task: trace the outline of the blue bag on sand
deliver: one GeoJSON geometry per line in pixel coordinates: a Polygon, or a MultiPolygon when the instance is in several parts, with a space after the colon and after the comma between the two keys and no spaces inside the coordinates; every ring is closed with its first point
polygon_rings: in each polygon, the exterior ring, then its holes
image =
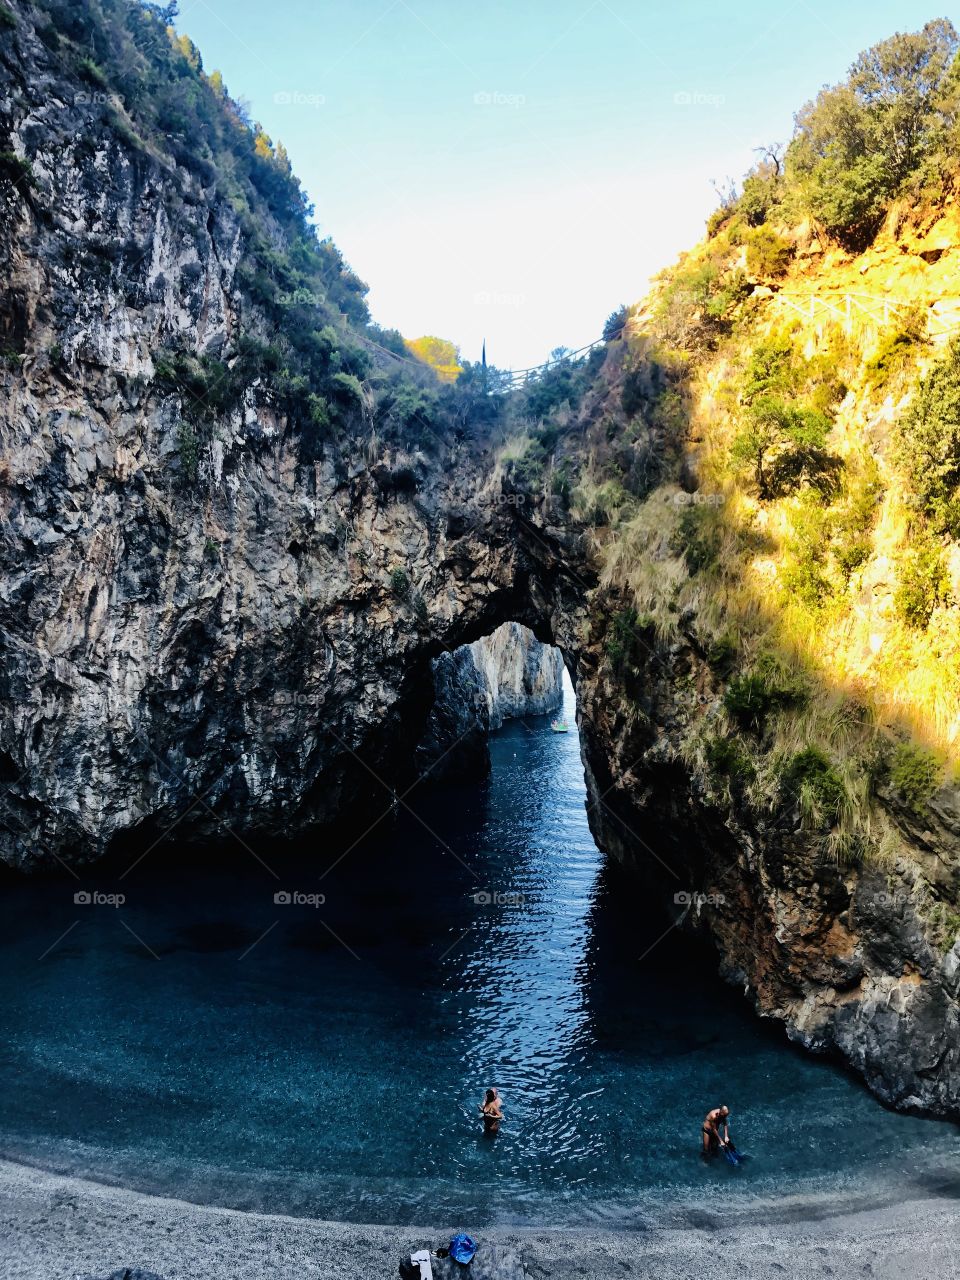
{"type": "Polygon", "coordinates": [[[451,1258],[460,1263],[470,1263],[475,1255],[477,1247],[476,1242],[468,1235],[462,1232],[455,1235],[450,1241],[449,1252],[451,1258]]]}

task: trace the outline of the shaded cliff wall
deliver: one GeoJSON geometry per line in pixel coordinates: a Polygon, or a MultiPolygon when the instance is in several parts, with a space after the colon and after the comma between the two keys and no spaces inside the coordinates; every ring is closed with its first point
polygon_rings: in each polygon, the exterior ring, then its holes
{"type": "Polygon", "coordinates": [[[159,359],[172,345],[200,360],[214,353],[240,378],[239,332],[276,336],[238,279],[251,248],[228,192],[177,159],[126,137],[106,105],[36,37],[27,6],[18,6],[17,27],[0,32],[0,115],[7,147],[30,167],[30,183],[0,173],[0,259],[8,350],[0,364],[0,770],[0,857],[19,868],[95,858],[119,835],[202,839],[219,831],[284,831],[389,801],[389,784],[410,775],[432,697],[431,659],[494,630],[505,618],[531,621],[545,636],[556,563],[532,589],[533,559],[516,541],[509,512],[489,499],[498,485],[483,444],[439,424],[419,448],[378,440],[361,413],[311,457],[272,385],[254,372],[228,406],[209,394],[202,405],[203,433],[193,432],[196,389],[172,385],[159,359]]]}

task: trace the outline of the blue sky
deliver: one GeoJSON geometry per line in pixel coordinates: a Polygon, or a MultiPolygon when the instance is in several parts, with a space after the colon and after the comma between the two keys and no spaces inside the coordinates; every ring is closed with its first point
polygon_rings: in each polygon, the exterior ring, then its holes
{"type": "Polygon", "coordinates": [[[841,78],[858,51],[898,30],[914,30],[942,12],[905,0],[726,0],[514,0],[182,0],[177,26],[198,44],[207,70],[220,69],[233,96],[242,98],[273,139],[283,141],[316,209],[317,221],[369,286],[373,318],[412,337],[431,332],[453,340],[474,360],[485,337],[491,361],[513,369],[540,362],[555,346],[580,347],[598,336],[608,312],[643,295],[648,278],[701,236],[705,219],[716,201],[710,181],[742,176],[754,161],[753,147],[790,136],[793,113],[824,84],[841,78]]]}

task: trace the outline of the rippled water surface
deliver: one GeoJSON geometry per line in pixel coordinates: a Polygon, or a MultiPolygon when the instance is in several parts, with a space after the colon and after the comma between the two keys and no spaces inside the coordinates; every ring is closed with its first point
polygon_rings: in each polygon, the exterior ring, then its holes
{"type": "Polygon", "coordinates": [[[512,724],[492,737],[493,773],[488,785],[416,791],[354,848],[318,839],[306,858],[235,845],[230,870],[169,865],[158,848],[123,880],[8,887],[0,909],[0,1149],[5,1155],[154,1191],[245,1207],[367,1221],[637,1222],[659,1206],[706,1201],[733,1207],[761,1197],[820,1192],[902,1194],[942,1183],[958,1168],[953,1127],[888,1113],[840,1069],[798,1053],[712,976],[711,961],[671,932],[605,864],[589,835],[572,697],[568,689],[569,735],[552,735],[544,718],[512,724]],[[753,1158],[741,1169],[702,1164],[697,1155],[701,1115],[720,1100],[733,1107],[735,1136],[753,1158]],[[488,1082],[501,1088],[507,1118],[495,1141],[479,1132],[476,1104],[488,1082]],[[80,888],[127,894],[123,907],[73,904],[80,888]],[[274,903],[276,891],[327,895],[323,906],[274,903]]]}

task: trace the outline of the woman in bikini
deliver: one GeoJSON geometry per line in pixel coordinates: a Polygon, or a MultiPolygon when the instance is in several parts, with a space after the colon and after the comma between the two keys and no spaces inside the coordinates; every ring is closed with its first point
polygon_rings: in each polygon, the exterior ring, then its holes
{"type": "Polygon", "coordinates": [[[496,1088],[488,1088],[485,1093],[484,1103],[479,1104],[479,1110],[483,1116],[484,1132],[488,1134],[498,1134],[503,1115],[501,1101],[496,1088]]]}

